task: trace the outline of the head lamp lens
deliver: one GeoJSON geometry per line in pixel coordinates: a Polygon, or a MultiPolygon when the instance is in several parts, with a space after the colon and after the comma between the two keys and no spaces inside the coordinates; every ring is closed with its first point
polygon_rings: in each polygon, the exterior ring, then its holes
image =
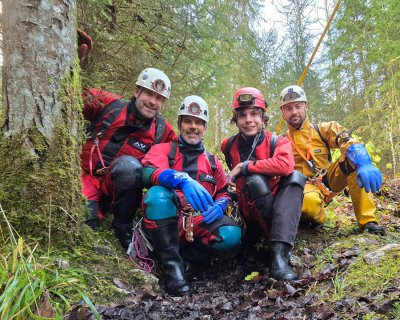
{"type": "Polygon", "coordinates": [[[289,101],[300,98],[301,96],[300,94],[296,92],[291,88],[292,89],[289,89],[287,94],[284,95],[283,100],[284,101],[289,101]]]}
{"type": "Polygon", "coordinates": [[[255,98],[252,94],[240,94],[238,98],[239,103],[248,103],[252,102],[255,98]]]}
{"type": "Polygon", "coordinates": [[[158,79],[152,82],[152,87],[154,90],[154,91],[158,92],[162,92],[166,89],[166,85],[164,81],[160,79],[158,79]]]}

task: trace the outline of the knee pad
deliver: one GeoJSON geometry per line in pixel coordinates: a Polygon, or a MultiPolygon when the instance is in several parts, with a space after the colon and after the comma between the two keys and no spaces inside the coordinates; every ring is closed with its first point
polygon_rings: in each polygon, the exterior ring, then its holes
{"type": "Polygon", "coordinates": [[[251,202],[267,194],[271,193],[271,191],[269,185],[269,179],[267,176],[259,174],[252,174],[247,176],[246,181],[245,187],[245,191],[248,195],[248,196],[251,202]]]}
{"type": "Polygon", "coordinates": [[[242,231],[240,227],[236,226],[226,226],[226,225],[219,228],[219,235],[222,239],[222,241],[213,243],[211,246],[214,249],[221,252],[226,252],[232,250],[236,247],[241,244],[242,231]]]}
{"type": "Polygon", "coordinates": [[[110,176],[116,188],[120,190],[127,190],[136,188],[141,185],[141,178],[142,166],[139,160],[132,156],[124,155],[119,157],[112,162],[110,168],[110,176]]]}
{"type": "Polygon", "coordinates": [[[145,217],[150,220],[158,220],[177,216],[176,194],[168,189],[160,186],[152,186],[145,195],[144,199],[144,203],[145,207],[144,212],[145,217]]]}
{"type": "Polygon", "coordinates": [[[284,188],[291,184],[301,186],[299,187],[304,188],[305,185],[307,180],[307,177],[299,171],[295,170],[293,173],[285,177],[282,177],[280,181],[280,184],[282,188],[284,188]]]}
{"type": "Polygon", "coordinates": [[[321,194],[317,192],[308,192],[304,194],[304,197],[302,209],[302,215],[303,215],[309,219],[316,221],[314,222],[323,223],[326,219],[323,207],[324,207],[324,203],[321,197],[321,194]]]}

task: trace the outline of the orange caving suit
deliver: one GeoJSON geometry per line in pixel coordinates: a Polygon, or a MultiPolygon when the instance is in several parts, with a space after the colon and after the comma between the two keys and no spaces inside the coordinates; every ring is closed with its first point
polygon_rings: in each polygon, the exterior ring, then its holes
{"type": "MultiPolygon", "coordinates": [[[[329,122],[318,123],[319,135],[307,117],[302,125],[298,130],[288,124],[289,131],[284,135],[292,141],[293,150],[295,161],[295,169],[301,172],[309,178],[313,176],[312,170],[306,161],[307,155],[306,146],[310,145],[311,160],[318,169],[327,169],[326,181],[330,189],[334,192],[340,192],[347,186],[352,200],[355,214],[360,228],[369,222],[377,222],[375,215],[376,207],[374,202],[372,193],[366,193],[357,183],[356,172],[353,166],[346,156],[346,152],[350,145],[359,143],[356,139],[352,138],[348,130],[335,121],[329,122]],[[340,148],[341,155],[337,161],[330,163],[328,159],[329,150],[322,139],[323,138],[328,145],[330,149],[335,149],[340,148]]],[[[323,223],[327,218],[324,211],[325,197],[317,186],[308,181],[304,190],[304,199],[302,209],[302,216],[317,223],[323,223]]]]}

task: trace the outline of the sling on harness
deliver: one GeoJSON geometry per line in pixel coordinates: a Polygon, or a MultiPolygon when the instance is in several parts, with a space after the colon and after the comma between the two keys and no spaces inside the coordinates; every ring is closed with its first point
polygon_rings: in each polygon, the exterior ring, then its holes
{"type": "Polygon", "coordinates": [[[127,252],[128,259],[137,267],[142,270],[146,272],[151,272],[154,267],[155,263],[153,259],[149,258],[149,251],[155,251],[150,241],[147,236],[143,231],[141,227],[143,218],[141,218],[136,224],[133,229],[132,237],[132,241],[129,245],[127,252]]]}
{"type": "MultiPolygon", "coordinates": [[[[239,134],[239,132],[237,135],[233,136],[230,137],[227,142],[224,153],[226,163],[230,171],[231,170],[233,169],[232,161],[230,153],[233,143],[235,139],[239,134]]],[[[278,138],[278,136],[274,133],[273,132],[271,137],[270,144],[270,158],[273,156],[277,142],[278,138]]]]}
{"type": "MultiPolygon", "coordinates": [[[[240,212],[237,201],[231,201],[233,202],[228,203],[226,214],[239,224],[241,226],[246,229],[246,224],[240,212]]],[[[230,153],[234,140],[235,139],[237,135],[233,136],[232,136],[228,139],[224,153],[225,157],[225,160],[229,169],[232,170],[233,167],[230,153]]],[[[273,156],[276,146],[279,137],[274,133],[273,132],[270,141],[270,158],[273,156]]]]}
{"type": "Polygon", "coordinates": [[[325,145],[328,151],[328,159],[329,163],[332,163],[332,157],[330,149],[328,142],[324,138],[321,133],[319,129],[319,126],[317,124],[313,124],[313,127],[318,134],[321,140],[325,145]]]}
{"type": "MultiPolygon", "coordinates": [[[[185,233],[185,237],[188,242],[194,242],[193,231],[193,217],[199,214],[198,212],[194,212],[194,210],[188,203],[183,209],[182,207],[183,217],[183,226],[185,233]]],[[[179,141],[172,141],[170,150],[168,154],[168,163],[170,168],[172,168],[174,164],[178,145],[179,141]]],[[[216,173],[215,172],[217,168],[215,159],[215,155],[213,155],[206,151],[207,156],[211,167],[212,173],[216,173]]]]}
{"type": "Polygon", "coordinates": [[[310,124],[309,129],[309,137],[306,146],[306,154],[304,154],[294,142],[289,132],[287,136],[291,143],[294,148],[298,153],[306,162],[309,167],[313,173],[312,177],[307,178],[308,181],[316,186],[321,192],[324,196],[324,202],[327,203],[338,193],[333,193],[326,185],[323,180],[327,173],[327,169],[320,169],[315,166],[317,161],[311,149],[311,141],[313,134],[313,129],[317,132],[320,138],[325,145],[328,150],[328,160],[331,164],[332,159],[329,146],[326,140],[322,136],[319,130],[318,125],[314,124],[310,124]]]}

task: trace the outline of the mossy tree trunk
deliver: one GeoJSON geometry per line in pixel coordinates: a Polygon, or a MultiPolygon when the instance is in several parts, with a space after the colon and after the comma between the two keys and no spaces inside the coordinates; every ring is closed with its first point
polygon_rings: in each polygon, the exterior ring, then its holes
{"type": "MultiPolygon", "coordinates": [[[[82,141],[82,125],[79,72],[78,61],[76,57],[76,29],[75,22],[76,0],[4,0],[2,14],[4,64],[3,75],[3,113],[0,138],[0,202],[8,219],[19,234],[48,242],[50,233],[51,243],[58,241],[73,243],[83,217],[83,200],[80,192],[79,171],[79,154],[82,141]]],[[[3,228],[5,222],[1,219],[3,228]]]]}

